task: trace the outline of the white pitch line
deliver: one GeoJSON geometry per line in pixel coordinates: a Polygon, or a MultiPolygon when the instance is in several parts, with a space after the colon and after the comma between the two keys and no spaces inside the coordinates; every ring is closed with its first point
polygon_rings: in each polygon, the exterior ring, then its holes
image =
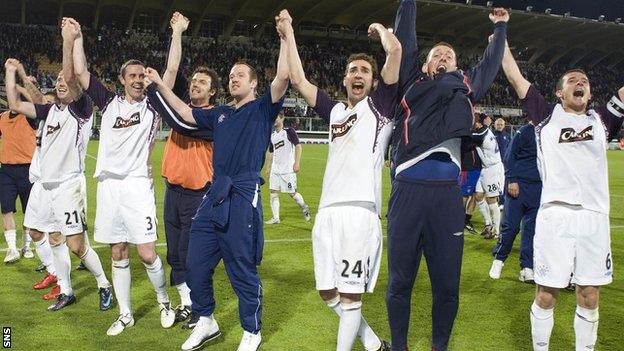
{"type": "MultiPolygon", "coordinates": [[[[287,238],[283,239],[267,239],[263,241],[266,243],[289,243],[306,242],[310,242],[312,238],[287,238]]],[[[101,245],[97,244],[99,245],[91,245],[90,247],[94,249],[106,248],[110,246],[108,245],[101,245]]],[[[157,243],[156,246],[159,247],[165,247],[167,243],[157,243]]],[[[4,249],[0,249],[0,252],[5,252],[9,249],[5,248],[4,249]]]]}

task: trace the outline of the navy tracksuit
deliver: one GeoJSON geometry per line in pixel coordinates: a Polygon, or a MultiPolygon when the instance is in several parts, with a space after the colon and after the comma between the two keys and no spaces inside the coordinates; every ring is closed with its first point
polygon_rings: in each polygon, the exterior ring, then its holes
{"type": "Polygon", "coordinates": [[[213,131],[213,181],[209,191],[204,197],[191,224],[187,262],[187,283],[191,289],[192,311],[199,316],[211,316],[215,309],[213,275],[216,267],[222,259],[232,287],[238,297],[239,315],[242,328],[252,334],[260,331],[262,323],[262,285],[257,269],[262,259],[263,243],[262,211],[259,187],[261,180],[259,173],[263,165],[274,123],[283,103],[283,98],[273,104],[270,92],[236,109],[231,106],[218,106],[210,110],[192,109],[197,126],[187,125],[164,100],[153,84],[147,87],[147,93],[159,113],[170,117],[177,123],[191,129],[213,131]]]}
{"type": "Polygon", "coordinates": [[[416,36],[416,8],[414,0],[402,0],[399,7],[394,28],[403,49],[399,82],[399,95],[402,99],[395,112],[395,127],[392,144],[392,153],[396,174],[389,203],[388,224],[388,256],[389,284],[386,298],[393,350],[406,350],[412,290],[422,254],[426,258],[432,286],[432,343],[435,350],[446,350],[459,304],[459,286],[463,245],[464,210],[458,181],[460,170],[446,152],[437,152],[404,169],[404,165],[445,141],[456,144],[455,156],[460,159],[459,139],[470,138],[473,119],[472,102],[480,100],[484,96],[499,70],[502,62],[506,33],[506,23],[494,24],[494,39],[488,46],[482,60],[473,68],[465,72],[457,71],[437,74],[433,79],[420,73],[416,36]]]}
{"type": "Polygon", "coordinates": [[[506,190],[505,195],[505,205],[500,238],[493,250],[494,259],[505,261],[511,251],[515,238],[519,231],[521,221],[523,230],[521,238],[520,261],[520,268],[533,268],[533,239],[535,231],[535,224],[537,212],[539,208],[542,185],[537,167],[535,129],[531,123],[520,128],[510,144],[504,159],[507,184],[512,183],[519,183],[519,194],[517,198],[512,198],[506,190]]]}

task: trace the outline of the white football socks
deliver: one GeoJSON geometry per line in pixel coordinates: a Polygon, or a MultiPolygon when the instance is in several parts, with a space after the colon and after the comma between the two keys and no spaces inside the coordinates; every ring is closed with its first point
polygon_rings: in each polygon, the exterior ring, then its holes
{"type": "Polygon", "coordinates": [[[71,261],[68,248],[65,242],[61,244],[56,246],[52,246],[53,260],[54,267],[56,270],[57,282],[61,289],[61,294],[72,295],[74,290],[72,289],[70,272],[71,272],[71,261]]]}
{"type": "Polygon", "coordinates": [[[112,260],[112,278],[114,286],[114,292],[119,306],[120,314],[125,315],[127,314],[132,315],[131,308],[131,280],[130,263],[129,259],[123,259],[118,261],[112,260]]]}
{"type": "Polygon", "coordinates": [[[536,302],[534,301],[531,307],[530,315],[531,327],[531,331],[534,351],[548,351],[549,347],[549,342],[553,327],[554,324],[553,309],[544,309],[538,306],[536,302]]]}
{"type": "Polygon", "coordinates": [[[157,254],[155,261],[151,264],[143,263],[146,269],[149,279],[153,286],[157,296],[157,302],[162,303],[169,302],[169,299],[166,287],[166,281],[165,272],[160,258],[157,254]]]}
{"type": "Polygon", "coordinates": [[[304,200],[301,194],[297,192],[293,196],[293,198],[295,201],[299,206],[299,207],[303,209],[305,206],[306,205],[304,200]]]}
{"type": "Polygon", "coordinates": [[[181,300],[181,304],[185,306],[191,306],[192,302],[190,296],[190,289],[186,283],[186,282],[176,285],[176,288],[180,296],[181,300]]]}
{"type": "Polygon", "coordinates": [[[56,272],[53,260],[53,254],[52,249],[49,243],[47,234],[44,233],[43,239],[39,241],[35,241],[35,250],[39,258],[43,264],[46,268],[47,272],[52,275],[56,275],[56,272]]]}
{"type": "Polygon", "coordinates": [[[599,321],[599,313],[598,309],[587,309],[577,305],[574,321],[574,325],[576,344],[576,350],[593,350],[597,339],[597,333],[599,321]]]}
{"type": "Polygon", "coordinates": [[[270,193],[270,204],[273,217],[274,218],[279,219],[280,217],[280,207],[279,194],[277,193],[270,193]]]}
{"type": "Polygon", "coordinates": [[[362,317],[361,310],[362,301],[347,304],[339,303],[342,310],[342,314],[340,318],[337,341],[337,351],[350,351],[356,338],[362,317]]]}
{"type": "Polygon", "coordinates": [[[498,203],[494,202],[496,203],[488,204],[489,210],[492,216],[492,220],[494,229],[495,229],[497,234],[500,234],[500,228],[501,212],[498,203]]]}
{"type": "Polygon", "coordinates": [[[484,224],[487,225],[491,225],[492,221],[488,205],[485,200],[477,201],[477,205],[482,216],[484,220],[484,224]]]}
{"type": "Polygon", "coordinates": [[[93,274],[97,282],[98,288],[105,288],[110,287],[110,283],[107,278],[105,274],[99,257],[97,253],[93,249],[86,245],[86,249],[84,255],[80,258],[89,271],[93,274]]]}
{"type": "Polygon", "coordinates": [[[7,245],[10,250],[17,250],[16,245],[16,230],[5,230],[4,234],[7,245]]]}
{"type": "MultiPolygon", "coordinates": [[[[364,346],[367,351],[374,351],[379,349],[381,345],[381,341],[372,329],[367,323],[362,316],[357,334],[360,338],[364,346]]],[[[331,300],[325,301],[328,307],[334,311],[339,317],[342,317],[343,313],[342,309],[339,302],[340,302],[339,296],[337,296],[331,300]]]]}

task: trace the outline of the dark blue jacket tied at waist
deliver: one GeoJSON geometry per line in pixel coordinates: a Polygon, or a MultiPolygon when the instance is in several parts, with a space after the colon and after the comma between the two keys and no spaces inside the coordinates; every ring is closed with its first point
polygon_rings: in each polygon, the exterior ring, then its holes
{"type": "Polygon", "coordinates": [[[205,197],[204,202],[198,211],[201,211],[201,207],[208,205],[212,207],[208,209],[207,217],[215,226],[221,229],[226,228],[229,223],[231,198],[233,194],[237,194],[241,196],[252,205],[257,195],[257,187],[260,181],[259,175],[254,172],[247,172],[232,177],[225,175],[215,176],[211,187],[205,197]]]}

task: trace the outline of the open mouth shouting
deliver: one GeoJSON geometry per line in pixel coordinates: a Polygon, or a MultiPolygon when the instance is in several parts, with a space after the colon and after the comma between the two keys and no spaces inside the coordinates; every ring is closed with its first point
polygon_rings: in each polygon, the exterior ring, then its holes
{"type": "Polygon", "coordinates": [[[444,64],[440,64],[436,69],[436,73],[446,73],[447,69],[446,65],[444,64]]]}
{"type": "Polygon", "coordinates": [[[360,81],[358,81],[353,83],[352,83],[351,87],[354,94],[359,95],[364,93],[365,87],[364,83],[360,81]]]}

